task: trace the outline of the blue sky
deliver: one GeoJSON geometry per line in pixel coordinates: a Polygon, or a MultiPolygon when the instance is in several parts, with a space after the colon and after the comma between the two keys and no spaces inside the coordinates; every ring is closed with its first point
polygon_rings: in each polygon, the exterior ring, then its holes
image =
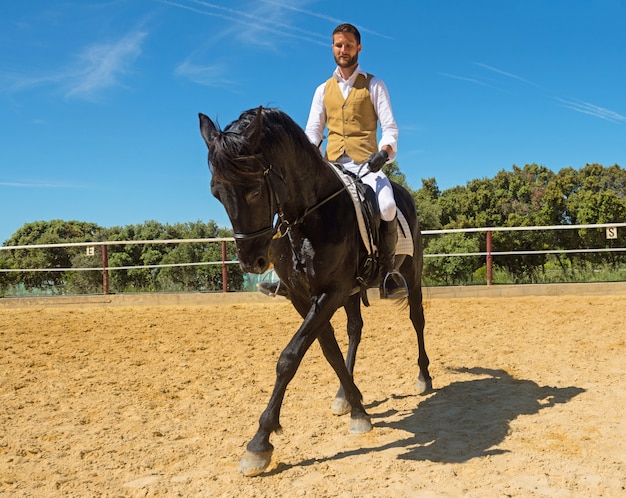
{"type": "Polygon", "coordinates": [[[29,221],[59,219],[88,221],[107,227],[157,220],[163,223],[215,220],[219,226],[230,226],[223,209],[210,195],[205,146],[198,131],[198,111],[207,114],[225,126],[244,110],[262,105],[280,107],[304,127],[315,87],[329,76],[334,68],[330,43],[332,29],[341,21],[358,25],[362,34],[361,66],[386,81],[400,131],[398,163],[412,188],[420,188],[422,178],[435,177],[441,190],[534,162],[554,170],[594,163],[626,167],[626,0],[427,0],[342,2],[306,0],[110,0],[2,1],[0,18],[0,243],[29,221]]]}

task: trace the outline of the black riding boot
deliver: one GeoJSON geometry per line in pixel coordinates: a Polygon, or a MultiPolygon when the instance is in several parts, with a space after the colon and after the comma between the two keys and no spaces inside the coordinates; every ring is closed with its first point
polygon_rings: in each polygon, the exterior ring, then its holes
{"type": "Polygon", "coordinates": [[[397,219],[395,218],[391,222],[381,221],[379,233],[380,233],[379,248],[380,284],[380,298],[402,298],[408,296],[408,291],[406,282],[401,274],[394,269],[394,262],[397,239],[397,219]]]}

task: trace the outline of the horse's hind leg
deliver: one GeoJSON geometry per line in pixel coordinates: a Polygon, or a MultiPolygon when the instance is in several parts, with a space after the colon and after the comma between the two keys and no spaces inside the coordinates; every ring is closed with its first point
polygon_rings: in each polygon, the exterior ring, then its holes
{"type": "MultiPolygon", "coordinates": [[[[347,330],[349,341],[346,357],[346,366],[351,376],[353,376],[357,350],[360,343],[363,325],[360,304],[360,294],[356,293],[349,297],[347,302],[344,307],[347,317],[347,330]]],[[[343,415],[351,412],[351,406],[346,398],[343,386],[341,383],[339,389],[332,403],[331,410],[334,415],[343,415]]]]}
{"type": "Polygon", "coordinates": [[[354,383],[352,375],[346,367],[343,360],[343,356],[335,338],[332,326],[328,323],[321,332],[318,339],[324,355],[337,374],[344,391],[347,402],[350,407],[351,418],[350,431],[354,434],[360,434],[370,431],[372,427],[370,416],[366,412],[362,404],[362,395],[354,383]]]}
{"type": "Polygon", "coordinates": [[[425,321],[422,298],[423,299],[421,286],[418,281],[410,290],[409,295],[410,317],[416,332],[418,345],[418,364],[420,372],[416,386],[418,392],[425,394],[432,390],[432,379],[428,370],[429,364],[429,360],[425,348],[424,331],[425,321]]]}

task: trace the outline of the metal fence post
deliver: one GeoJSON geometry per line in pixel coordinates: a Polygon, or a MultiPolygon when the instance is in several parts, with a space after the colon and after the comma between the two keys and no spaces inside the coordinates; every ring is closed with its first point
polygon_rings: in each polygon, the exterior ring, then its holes
{"type": "Polygon", "coordinates": [[[109,292],[109,284],[108,261],[108,248],[106,244],[102,244],[102,256],[103,278],[103,294],[108,296],[109,292]]]}
{"type": "Polygon", "coordinates": [[[222,241],[221,243],[222,247],[222,290],[225,294],[228,290],[227,271],[226,259],[227,255],[226,250],[226,241],[222,241]]]}
{"type": "Polygon", "coordinates": [[[492,285],[492,253],[491,255],[492,249],[492,232],[487,230],[486,235],[486,273],[487,285],[492,285]]]}

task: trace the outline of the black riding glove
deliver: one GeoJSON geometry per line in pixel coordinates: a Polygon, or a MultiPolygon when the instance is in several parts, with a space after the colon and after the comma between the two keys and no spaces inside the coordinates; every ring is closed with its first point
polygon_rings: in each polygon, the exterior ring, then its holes
{"type": "Polygon", "coordinates": [[[381,169],[388,159],[388,154],[386,150],[382,150],[373,154],[367,159],[368,164],[368,168],[370,171],[375,173],[381,170],[381,169]]]}

